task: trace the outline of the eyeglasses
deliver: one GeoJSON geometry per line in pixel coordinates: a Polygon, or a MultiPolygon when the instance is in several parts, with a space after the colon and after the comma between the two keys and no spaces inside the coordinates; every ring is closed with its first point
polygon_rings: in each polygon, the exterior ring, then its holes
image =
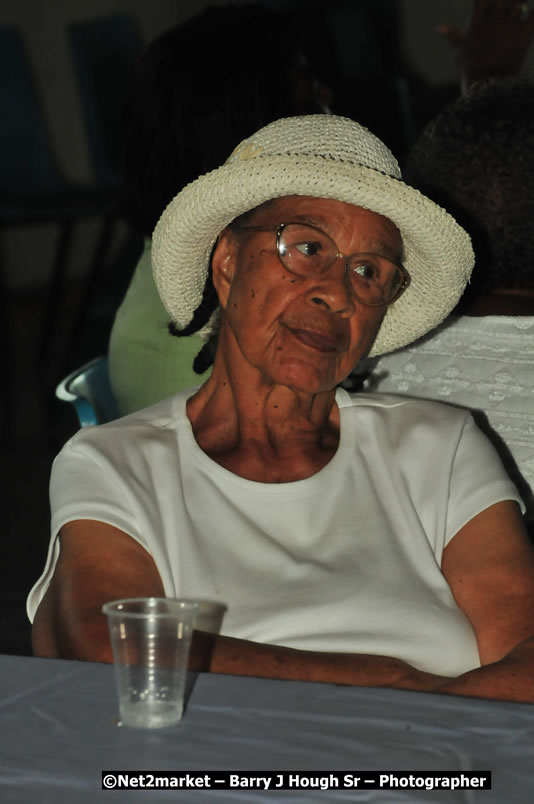
{"type": "Polygon", "coordinates": [[[395,263],[382,255],[369,253],[358,253],[348,256],[341,254],[332,238],[320,229],[310,224],[294,223],[283,223],[275,227],[269,226],[242,226],[242,230],[259,231],[275,231],[278,257],[284,266],[293,274],[305,278],[318,277],[326,273],[338,258],[345,261],[345,275],[349,281],[352,293],[357,300],[368,306],[380,306],[390,304],[397,300],[410,283],[409,274],[403,266],[395,263]]]}

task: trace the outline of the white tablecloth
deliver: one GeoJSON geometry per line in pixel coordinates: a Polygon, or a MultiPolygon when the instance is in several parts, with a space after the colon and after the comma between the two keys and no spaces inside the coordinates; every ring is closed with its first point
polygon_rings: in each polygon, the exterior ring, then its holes
{"type": "Polygon", "coordinates": [[[182,801],[200,804],[207,802],[289,802],[299,804],[313,800],[410,804],[414,802],[461,804],[530,804],[534,799],[534,706],[373,688],[353,688],[322,684],[274,681],[202,674],[190,678],[192,690],[182,724],[165,730],[137,730],[118,727],[115,683],[112,666],[0,655],[0,801],[4,804],[75,804],[182,801]],[[276,791],[268,790],[102,791],[101,770],[251,770],[356,771],[377,770],[491,770],[493,778],[493,791],[405,790],[276,791]]]}

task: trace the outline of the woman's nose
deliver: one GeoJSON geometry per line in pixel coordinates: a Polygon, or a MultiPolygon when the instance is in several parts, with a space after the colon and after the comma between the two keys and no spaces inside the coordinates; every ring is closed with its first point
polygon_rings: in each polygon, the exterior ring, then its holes
{"type": "Polygon", "coordinates": [[[309,298],[312,303],[325,307],[331,312],[347,318],[355,312],[355,300],[350,285],[347,272],[348,266],[345,259],[339,258],[326,273],[316,279],[314,285],[309,291],[309,298]]]}

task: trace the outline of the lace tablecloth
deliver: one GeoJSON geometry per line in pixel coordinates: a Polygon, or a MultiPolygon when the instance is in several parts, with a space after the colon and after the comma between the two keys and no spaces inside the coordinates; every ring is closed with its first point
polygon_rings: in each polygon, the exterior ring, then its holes
{"type": "Polygon", "coordinates": [[[499,316],[472,317],[465,316],[452,318],[415,344],[371,362],[372,373],[366,384],[366,389],[432,399],[466,407],[475,411],[477,423],[488,433],[500,452],[506,467],[519,488],[529,511],[529,519],[534,520],[534,317],[526,316],[517,317],[499,316]]]}

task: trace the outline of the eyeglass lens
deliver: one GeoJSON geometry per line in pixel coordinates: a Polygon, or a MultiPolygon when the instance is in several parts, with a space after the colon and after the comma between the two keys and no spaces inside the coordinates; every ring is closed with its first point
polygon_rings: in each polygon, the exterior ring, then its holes
{"type": "MultiPolygon", "coordinates": [[[[290,223],[279,228],[277,243],[279,256],[283,264],[292,272],[301,276],[318,276],[325,272],[339,256],[336,244],[325,232],[309,225],[290,223]]],[[[405,284],[405,275],[399,267],[383,256],[374,254],[355,254],[345,259],[347,272],[354,296],[364,303],[374,305],[387,304],[397,296],[405,284]]]]}

